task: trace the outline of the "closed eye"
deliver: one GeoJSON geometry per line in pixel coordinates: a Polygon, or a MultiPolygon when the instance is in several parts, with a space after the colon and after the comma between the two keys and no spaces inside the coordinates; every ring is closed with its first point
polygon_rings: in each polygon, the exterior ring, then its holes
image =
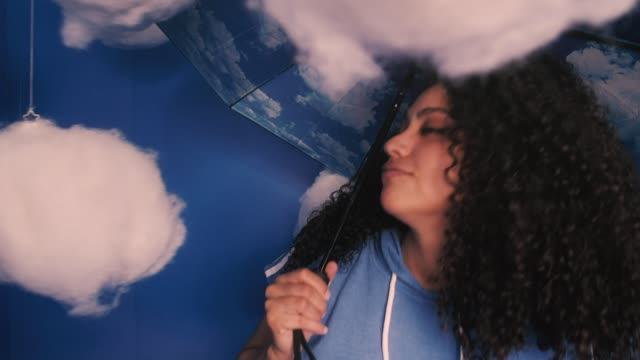
{"type": "Polygon", "coordinates": [[[421,127],[420,132],[421,135],[427,135],[433,133],[440,135],[446,135],[448,131],[452,129],[451,127],[439,127],[437,128],[428,126],[424,125],[426,126],[421,127]]]}

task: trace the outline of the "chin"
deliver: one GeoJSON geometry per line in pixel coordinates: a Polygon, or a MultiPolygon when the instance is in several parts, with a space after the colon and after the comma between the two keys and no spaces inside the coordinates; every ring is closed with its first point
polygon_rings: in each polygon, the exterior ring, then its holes
{"type": "Polygon", "coordinates": [[[406,201],[402,201],[398,196],[394,196],[389,192],[382,191],[380,198],[381,207],[389,214],[393,216],[402,221],[402,214],[407,212],[407,205],[406,201]]]}
{"type": "Polygon", "coordinates": [[[408,198],[404,198],[400,196],[383,190],[381,193],[380,198],[381,207],[389,214],[401,221],[406,223],[406,220],[418,217],[427,216],[427,217],[436,216],[444,216],[449,201],[435,201],[441,199],[425,199],[426,203],[418,204],[417,205],[415,197],[408,198]],[[435,200],[432,202],[428,200],[435,200]]]}

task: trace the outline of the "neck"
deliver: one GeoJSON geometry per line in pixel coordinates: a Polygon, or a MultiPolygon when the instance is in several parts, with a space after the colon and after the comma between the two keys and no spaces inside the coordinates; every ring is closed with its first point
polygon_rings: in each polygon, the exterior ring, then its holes
{"type": "Polygon", "coordinates": [[[406,234],[402,241],[402,249],[404,261],[409,270],[424,288],[429,289],[437,289],[440,287],[438,262],[444,238],[445,221],[444,216],[439,215],[421,219],[415,226],[410,226],[410,230],[406,234]]]}

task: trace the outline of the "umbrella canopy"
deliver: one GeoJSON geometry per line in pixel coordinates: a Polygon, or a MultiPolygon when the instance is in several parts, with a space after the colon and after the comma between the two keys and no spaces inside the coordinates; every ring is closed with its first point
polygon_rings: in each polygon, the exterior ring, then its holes
{"type": "Polygon", "coordinates": [[[197,5],[166,22],[160,24],[163,31],[193,64],[221,99],[233,109],[281,138],[331,170],[346,176],[354,174],[368,151],[398,90],[398,76],[392,76],[391,80],[357,84],[341,98],[335,101],[330,99],[308,85],[309,79],[315,75],[308,68],[294,64],[295,53],[285,34],[276,24],[254,12],[246,9],[243,2],[201,1],[197,5]]]}

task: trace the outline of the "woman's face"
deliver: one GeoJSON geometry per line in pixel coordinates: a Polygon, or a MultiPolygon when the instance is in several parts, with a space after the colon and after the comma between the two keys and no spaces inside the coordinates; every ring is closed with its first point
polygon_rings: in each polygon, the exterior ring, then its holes
{"type": "Polygon", "coordinates": [[[429,130],[451,127],[455,124],[448,114],[448,102],[446,90],[442,85],[436,85],[424,91],[409,109],[405,123],[400,132],[389,140],[384,148],[390,160],[385,164],[382,175],[382,183],[381,204],[386,211],[407,224],[424,216],[443,215],[448,205],[448,198],[454,189],[451,183],[457,181],[457,168],[452,168],[446,178],[445,171],[453,162],[453,158],[449,153],[450,140],[446,136],[429,130]]]}

